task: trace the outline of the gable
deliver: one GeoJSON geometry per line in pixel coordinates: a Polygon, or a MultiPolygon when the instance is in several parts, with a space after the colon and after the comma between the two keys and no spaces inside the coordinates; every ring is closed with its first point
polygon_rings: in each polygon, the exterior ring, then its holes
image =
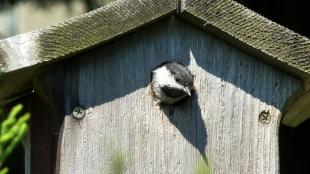
{"type": "MultiPolygon", "coordinates": [[[[174,16],[170,16],[130,34],[106,44],[77,55],[67,60],[65,64],[56,63],[48,73],[54,77],[47,78],[56,79],[64,75],[73,79],[63,79],[63,82],[59,83],[61,85],[67,81],[75,81],[80,85],[78,81],[83,77],[84,84],[93,89],[88,90],[94,94],[82,96],[87,100],[94,103],[84,104],[93,106],[96,105],[97,89],[99,84],[106,86],[107,93],[101,97],[108,98],[109,95],[125,95],[146,86],[150,84],[150,74],[153,69],[162,62],[175,60],[189,67],[191,66],[191,57],[195,57],[195,62],[199,68],[207,72],[211,77],[223,82],[231,83],[238,88],[258,99],[271,104],[269,96],[265,96],[256,92],[255,86],[260,84],[252,84],[252,81],[259,80],[263,73],[277,76],[276,81],[270,88],[274,93],[283,92],[278,90],[277,86],[287,86],[286,81],[293,82],[289,88],[297,89],[302,87],[302,82],[298,79],[272,66],[228,43],[207,33],[200,29],[174,16]],[[129,91],[115,91],[119,86],[123,88],[130,87],[129,91]],[[98,79],[97,73],[102,74],[106,74],[105,79],[98,79]],[[126,64],[132,73],[128,75],[126,64]],[[122,80],[116,79],[119,74],[122,80]],[[70,71],[71,75],[65,73],[70,71]],[[87,74],[92,74],[92,76],[87,76],[87,74]],[[90,72],[95,71],[95,73],[90,72]]],[[[73,106],[66,105],[68,113],[73,106]]],[[[285,105],[276,105],[277,108],[282,109],[285,105]]],[[[75,93],[77,89],[69,90],[75,93]]],[[[267,83],[263,79],[261,83],[267,83]]]]}

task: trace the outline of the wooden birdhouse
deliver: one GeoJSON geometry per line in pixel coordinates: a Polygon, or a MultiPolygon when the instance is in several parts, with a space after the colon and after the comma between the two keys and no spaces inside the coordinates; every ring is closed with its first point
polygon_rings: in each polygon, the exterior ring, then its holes
{"type": "Polygon", "coordinates": [[[308,118],[310,99],[308,80],[310,76],[310,40],[259,15],[232,0],[119,0],[96,10],[53,26],[2,40],[0,42],[0,100],[2,105],[23,102],[31,112],[31,129],[26,141],[27,169],[29,173],[92,174],[109,173],[118,167],[126,174],[195,174],[202,163],[213,173],[252,174],[279,174],[279,127],[281,123],[295,127],[308,118]],[[162,105],[155,102],[151,89],[151,71],[163,62],[173,60],[179,62],[188,68],[194,76],[194,87],[191,97],[176,105],[162,105]]]}

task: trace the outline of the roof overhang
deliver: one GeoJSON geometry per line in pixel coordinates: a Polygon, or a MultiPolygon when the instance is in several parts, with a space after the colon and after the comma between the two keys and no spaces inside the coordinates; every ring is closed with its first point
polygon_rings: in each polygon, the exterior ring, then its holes
{"type": "MultiPolygon", "coordinates": [[[[40,72],[45,70],[51,64],[109,41],[157,20],[168,15],[174,14],[187,21],[221,38],[279,68],[303,80],[306,85],[310,75],[310,40],[296,33],[267,19],[232,0],[118,0],[108,5],[80,16],[53,26],[5,39],[0,41],[0,104],[4,104],[32,90],[32,83],[40,72]]],[[[310,94],[305,86],[305,91],[291,103],[287,109],[286,115],[284,119],[284,123],[291,126],[295,126],[310,116],[310,110],[306,107],[310,102],[310,94]]]]}

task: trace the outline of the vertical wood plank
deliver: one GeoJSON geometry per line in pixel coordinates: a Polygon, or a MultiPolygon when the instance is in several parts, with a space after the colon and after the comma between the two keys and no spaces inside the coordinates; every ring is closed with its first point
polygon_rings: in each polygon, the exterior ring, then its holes
{"type": "Polygon", "coordinates": [[[281,116],[281,110],[286,100],[296,91],[302,87],[299,80],[266,64],[228,44],[188,24],[173,18],[169,18],[141,29],[140,31],[79,55],[73,60],[57,66],[39,81],[43,85],[39,90],[43,90],[49,102],[53,103],[56,108],[63,111],[59,118],[65,116],[59,148],[59,167],[60,173],[73,173],[77,174],[90,173],[110,173],[116,153],[122,153],[125,163],[125,173],[182,173],[186,174],[195,173],[199,161],[203,161],[205,156],[215,173],[271,173],[278,173],[279,169],[278,144],[278,129],[281,116]],[[164,61],[176,59],[189,67],[195,75],[195,95],[181,105],[173,107],[159,106],[154,103],[150,91],[150,73],[153,68],[164,61]],[[70,116],[73,108],[78,105],[86,108],[86,115],[83,119],[77,120],[70,116]],[[271,123],[266,125],[259,122],[258,116],[264,109],[271,113],[271,123]]]}
{"type": "Polygon", "coordinates": [[[25,174],[30,174],[31,158],[31,130],[30,128],[26,136],[23,144],[25,153],[25,161],[24,165],[25,169],[25,174]]]}
{"type": "Polygon", "coordinates": [[[42,174],[40,173],[48,174],[55,174],[56,161],[58,138],[58,129],[53,121],[54,117],[53,113],[50,108],[46,107],[46,103],[40,99],[35,94],[30,101],[31,115],[31,137],[30,141],[31,145],[29,146],[31,150],[30,151],[30,174],[42,174]]]}

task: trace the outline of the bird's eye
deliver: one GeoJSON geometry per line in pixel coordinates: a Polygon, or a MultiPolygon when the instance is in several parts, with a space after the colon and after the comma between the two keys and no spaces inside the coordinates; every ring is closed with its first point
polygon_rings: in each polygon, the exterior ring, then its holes
{"type": "Polygon", "coordinates": [[[182,80],[178,77],[175,78],[176,82],[180,82],[182,80]]]}

